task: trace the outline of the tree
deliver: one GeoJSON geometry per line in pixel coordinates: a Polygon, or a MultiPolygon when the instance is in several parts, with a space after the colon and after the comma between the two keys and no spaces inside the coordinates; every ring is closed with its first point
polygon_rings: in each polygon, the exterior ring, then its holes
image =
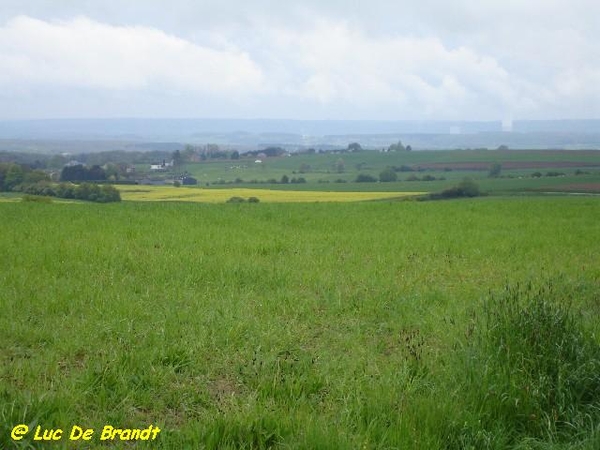
{"type": "Polygon", "coordinates": [[[405,151],[406,149],[400,140],[398,142],[389,146],[388,151],[392,152],[393,151],[405,151]]]}
{"type": "Polygon", "coordinates": [[[351,152],[357,152],[362,151],[362,148],[360,144],[356,142],[355,142],[348,144],[347,150],[351,152]]]}
{"type": "Polygon", "coordinates": [[[376,182],[377,180],[376,178],[370,175],[366,174],[359,174],[356,179],[356,182],[376,182]]]}
{"type": "Polygon", "coordinates": [[[7,172],[9,168],[9,164],[0,163],[0,191],[2,191],[6,190],[4,183],[6,175],[7,172]]]}
{"type": "Polygon", "coordinates": [[[274,157],[283,155],[285,152],[284,148],[278,147],[268,147],[261,151],[263,152],[260,153],[264,153],[267,157],[274,157]]]}
{"type": "Polygon", "coordinates": [[[382,182],[392,182],[397,181],[397,175],[394,169],[389,167],[385,169],[379,174],[379,180],[382,182]]]}
{"type": "Polygon", "coordinates": [[[289,177],[287,175],[283,175],[280,182],[282,183],[280,184],[288,184],[289,182],[289,177]]]}
{"type": "Polygon", "coordinates": [[[488,176],[492,178],[496,178],[500,176],[501,170],[501,164],[497,163],[491,165],[488,173],[488,176]]]}
{"type": "Polygon", "coordinates": [[[24,179],[24,173],[23,169],[20,165],[16,164],[11,164],[8,169],[5,176],[4,183],[4,188],[9,191],[14,189],[18,185],[22,183],[24,179]]]}
{"type": "Polygon", "coordinates": [[[82,165],[78,164],[73,166],[67,166],[63,167],[60,177],[61,181],[103,181],[107,179],[106,173],[104,169],[97,165],[95,165],[88,169],[82,165]]]}
{"type": "Polygon", "coordinates": [[[35,184],[43,182],[47,182],[51,181],[49,176],[44,171],[40,170],[33,170],[29,171],[24,171],[23,184],[35,184]]]}
{"type": "Polygon", "coordinates": [[[87,172],[87,176],[86,180],[93,181],[103,181],[107,179],[106,173],[103,168],[98,165],[93,165],[87,172]]]}
{"type": "Polygon", "coordinates": [[[108,179],[112,181],[116,181],[119,179],[120,175],[120,167],[113,163],[107,163],[104,167],[105,175],[106,179],[108,179]]]}
{"type": "Polygon", "coordinates": [[[195,148],[191,145],[187,144],[189,145],[186,145],[182,154],[182,158],[183,160],[188,162],[192,161],[192,159],[195,153],[195,148]]]}
{"type": "Polygon", "coordinates": [[[61,172],[60,181],[81,181],[86,179],[86,172],[84,166],[80,164],[76,165],[64,166],[61,172]]]}
{"type": "Polygon", "coordinates": [[[238,160],[240,157],[239,151],[235,150],[231,153],[230,159],[231,158],[233,160],[238,160]]]}
{"type": "Polygon", "coordinates": [[[339,158],[335,164],[335,169],[337,173],[344,173],[345,171],[345,164],[343,160],[343,159],[339,158]]]}
{"type": "Polygon", "coordinates": [[[64,167],[64,166],[68,161],[66,157],[61,155],[54,155],[49,159],[47,164],[49,168],[58,169],[64,167]]]}
{"type": "Polygon", "coordinates": [[[175,150],[172,155],[172,159],[174,167],[179,167],[183,162],[183,158],[180,151],[179,150],[175,150]]]}

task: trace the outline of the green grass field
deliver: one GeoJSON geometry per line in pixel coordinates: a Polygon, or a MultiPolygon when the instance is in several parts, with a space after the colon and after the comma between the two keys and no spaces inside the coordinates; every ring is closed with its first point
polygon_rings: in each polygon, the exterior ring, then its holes
{"type": "MultiPolygon", "coordinates": [[[[503,195],[527,192],[561,192],[600,193],[600,151],[520,150],[456,150],[400,152],[384,153],[372,150],[354,153],[336,154],[304,154],[268,158],[259,164],[254,162],[255,158],[244,158],[237,160],[209,160],[204,162],[188,163],[162,176],[170,177],[185,171],[195,177],[203,188],[219,189],[230,188],[261,189],[295,191],[344,192],[434,192],[452,187],[466,177],[475,180],[485,192],[503,195]],[[380,172],[390,167],[396,167],[397,182],[356,182],[358,175],[368,175],[379,181],[380,172]],[[491,179],[487,174],[493,164],[501,164],[501,176],[491,179]],[[305,183],[281,183],[283,176],[290,180],[304,178],[305,183]],[[553,172],[562,176],[548,176],[553,172]],[[424,177],[433,179],[425,182],[424,177]],[[537,173],[542,176],[531,177],[537,173]]],[[[147,166],[138,166],[139,173],[149,170],[147,166]]]]}
{"type": "Polygon", "coordinates": [[[485,198],[458,201],[420,202],[212,204],[169,202],[123,202],[118,204],[0,203],[0,448],[121,448],[444,449],[600,449],[600,302],[600,267],[598,255],[600,205],[597,198],[485,198]],[[153,424],[162,430],[152,442],[100,441],[103,426],[144,429],[153,424]],[[53,444],[34,440],[36,425],[46,429],[64,429],[67,435],[75,425],[96,430],[88,442],[69,442],[66,436],[53,444]],[[30,432],[19,442],[10,437],[14,426],[27,425],[30,432]]]}

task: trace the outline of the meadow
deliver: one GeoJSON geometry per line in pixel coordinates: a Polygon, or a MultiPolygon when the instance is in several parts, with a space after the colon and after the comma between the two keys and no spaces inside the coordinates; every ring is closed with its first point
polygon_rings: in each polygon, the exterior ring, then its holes
{"type": "Polygon", "coordinates": [[[0,448],[119,448],[444,449],[600,449],[600,298],[600,268],[598,254],[600,205],[595,197],[486,197],[443,202],[399,202],[222,204],[125,201],[117,204],[0,202],[0,448]],[[65,438],[49,444],[35,441],[32,430],[20,441],[11,440],[11,430],[17,425],[70,430],[73,425],[96,430],[89,442],[70,442],[65,438]],[[124,429],[157,426],[162,430],[154,441],[100,441],[100,431],[107,424],[124,429]]]}
{"type": "Polygon", "coordinates": [[[125,199],[134,200],[162,199],[169,200],[220,202],[234,196],[242,196],[233,190],[246,189],[249,195],[267,201],[354,201],[437,192],[454,187],[466,178],[474,180],[483,193],[494,195],[535,195],[553,193],[600,194],[600,152],[592,150],[578,151],[543,150],[464,150],[383,152],[370,150],[351,153],[317,153],[263,158],[262,163],[255,163],[255,157],[243,157],[237,160],[208,160],[201,162],[185,162],[180,167],[161,173],[148,173],[148,166],[138,165],[138,174],[172,183],[178,175],[185,172],[197,179],[200,190],[176,192],[153,187],[144,194],[145,188],[119,187],[125,199]],[[382,172],[391,168],[395,173],[395,181],[379,181],[382,172]],[[501,170],[494,176],[490,176],[490,168],[497,164],[501,170]],[[371,182],[357,182],[358,177],[370,177],[371,182]],[[276,191],[289,191],[283,195],[276,191]],[[210,190],[231,192],[206,192],[210,190]]]}
{"type": "MultiPolygon", "coordinates": [[[[502,193],[520,191],[574,190],[567,186],[587,184],[587,188],[579,187],[588,192],[600,192],[600,151],[518,150],[458,150],[395,152],[384,153],[370,150],[353,153],[296,154],[292,156],[267,158],[260,164],[255,163],[253,158],[243,158],[239,160],[210,160],[203,162],[184,164],[181,169],[187,171],[206,187],[217,187],[234,183],[237,187],[291,190],[346,191],[391,191],[408,192],[440,190],[447,188],[466,177],[472,178],[489,190],[502,193]],[[354,183],[360,173],[379,179],[380,172],[389,167],[397,168],[397,181],[380,183],[354,183]],[[500,177],[490,178],[487,173],[493,164],[500,164],[502,168],[500,177]],[[282,184],[278,182],[285,176],[289,179],[304,178],[307,184],[282,184]],[[563,175],[559,177],[544,176],[549,172],[559,172],[563,175]],[[531,178],[536,171],[543,175],[538,178],[531,178]],[[423,176],[434,177],[429,181],[422,181],[423,176]]],[[[138,170],[148,170],[143,165],[138,170]]]]}

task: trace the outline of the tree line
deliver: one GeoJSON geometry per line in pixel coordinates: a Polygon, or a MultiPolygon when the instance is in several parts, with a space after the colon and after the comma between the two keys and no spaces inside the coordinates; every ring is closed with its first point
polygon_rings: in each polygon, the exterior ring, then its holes
{"type": "MultiPolygon", "coordinates": [[[[101,185],[85,182],[78,185],[67,183],[62,183],[58,184],[52,183],[48,175],[42,171],[37,169],[33,169],[26,165],[0,163],[0,191],[9,192],[21,192],[25,194],[81,200],[104,203],[121,201],[120,193],[117,189],[109,185],[101,185]]],[[[86,173],[90,176],[99,176],[94,171],[86,173]]],[[[78,171],[79,175],[86,172],[78,171]]],[[[67,170],[67,174],[72,173],[67,170]]]]}

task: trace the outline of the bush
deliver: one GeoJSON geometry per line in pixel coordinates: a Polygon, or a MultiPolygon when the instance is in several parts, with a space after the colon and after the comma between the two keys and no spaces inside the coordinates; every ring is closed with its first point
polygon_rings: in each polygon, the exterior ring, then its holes
{"type": "Polygon", "coordinates": [[[393,182],[397,181],[397,176],[396,171],[392,168],[385,168],[379,175],[379,181],[384,182],[393,182]]]}
{"type": "Polygon", "coordinates": [[[244,198],[237,196],[232,196],[234,197],[230,197],[226,202],[227,203],[244,203],[246,200],[244,198]]]}
{"type": "Polygon", "coordinates": [[[471,326],[475,332],[465,354],[466,369],[461,371],[465,382],[463,395],[472,411],[477,411],[478,423],[461,429],[461,441],[474,445],[479,437],[499,429],[516,441],[525,437],[529,438],[571,441],[572,437],[600,421],[600,348],[593,335],[585,331],[571,308],[569,294],[566,290],[559,291],[549,282],[538,288],[531,283],[525,286],[508,287],[499,295],[493,295],[484,303],[484,315],[471,326]]]}
{"type": "Polygon", "coordinates": [[[42,181],[36,183],[19,185],[18,188],[21,192],[32,195],[41,196],[56,196],[55,190],[51,184],[47,182],[42,181]]]}
{"type": "Polygon", "coordinates": [[[72,198],[85,201],[89,201],[101,203],[117,202],[121,201],[120,192],[112,186],[108,185],[100,186],[96,184],[84,183],[78,186],[60,185],[57,191],[57,196],[65,198],[72,198]]]}
{"type": "Polygon", "coordinates": [[[359,174],[356,179],[356,182],[377,182],[377,179],[374,177],[370,175],[366,174],[359,174]]]}
{"type": "Polygon", "coordinates": [[[478,185],[471,179],[466,178],[456,186],[446,189],[441,192],[437,193],[433,193],[426,197],[426,199],[446,199],[466,197],[476,197],[482,195],[478,185]]]}
{"type": "Polygon", "coordinates": [[[246,203],[244,202],[253,203],[258,203],[260,202],[259,198],[255,197],[251,197],[247,199],[247,200],[241,197],[237,196],[233,196],[226,201],[226,203],[246,203]]]}
{"type": "Polygon", "coordinates": [[[467,178],[462,181],[457,187],[458,191],[462,196],[467,197],[475,197],[481,195],[481,193],[478,184],[472,180],[467,178]]]}
{"type": "Polygon", "coordinates": [[[60,183],[56,188],[56,196],[60,198],[71,199],[75,198],[75,192],[76,186],[74,185],[69,184],[65,183],[60,183]]]}
{"type": "Polygon", "coordinates": [[[58,186],[45,182],[39,182],[34,184],[25,184],[19,185],[19,190],[27,195],[54,197],[70,199],[76,199],[101,203],[116,202],[121,201],[120,193],[117,189],[110,185],[104,185],[100,186],[95,184],[84,183],[78,186],[64,183],[59,184],[58,186]]]}
{"type": "Polygon", "coordinates": [[[110,185],[104,185],[100,187],[100,193],[96,201],[104,203],[113,202],[120,202],[121,200],[120,193],[117,189],[110,185]]]}

